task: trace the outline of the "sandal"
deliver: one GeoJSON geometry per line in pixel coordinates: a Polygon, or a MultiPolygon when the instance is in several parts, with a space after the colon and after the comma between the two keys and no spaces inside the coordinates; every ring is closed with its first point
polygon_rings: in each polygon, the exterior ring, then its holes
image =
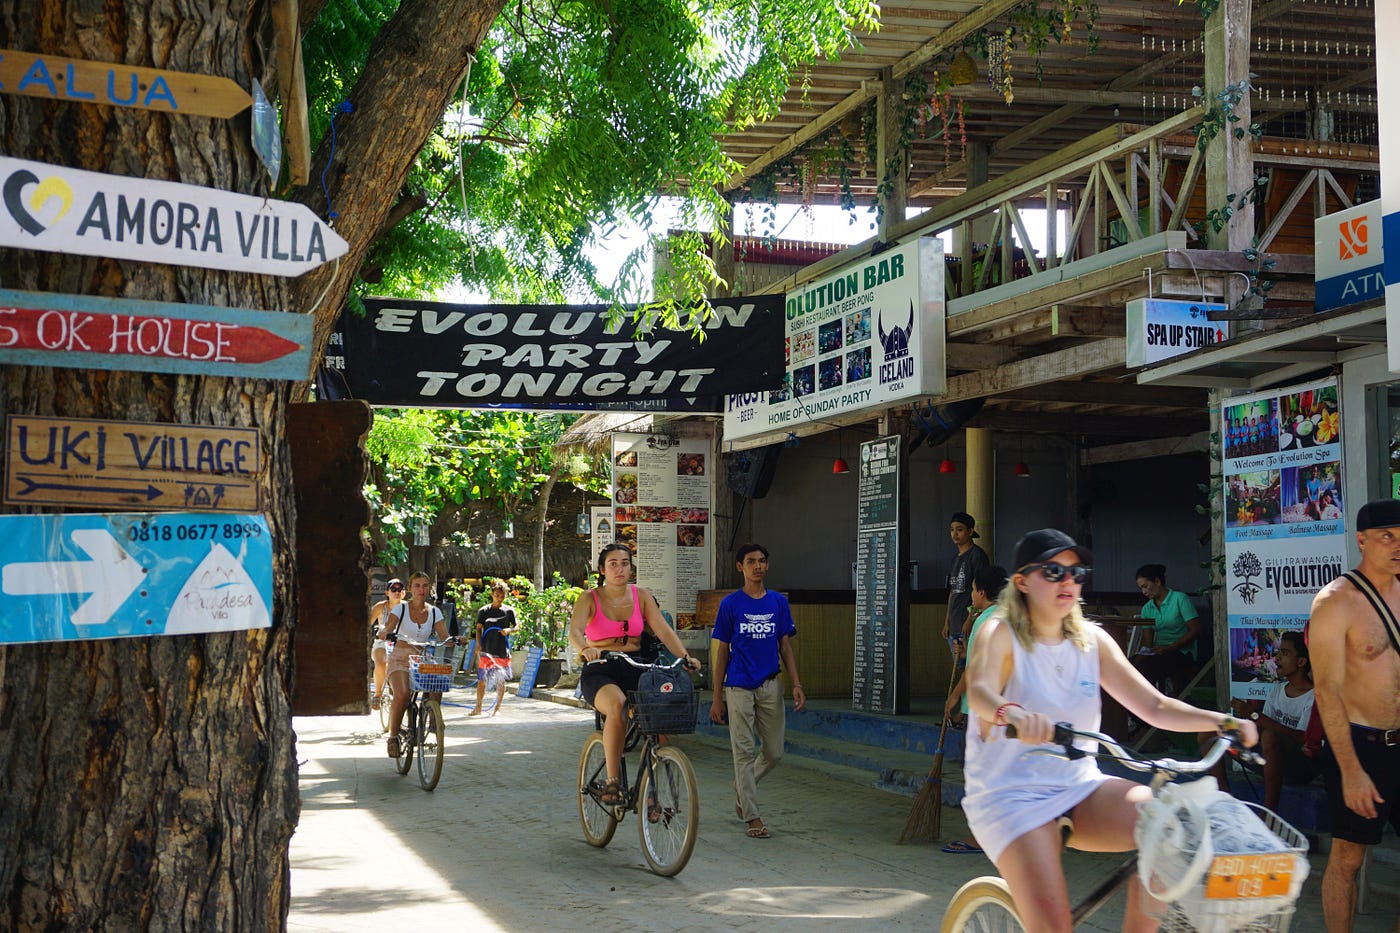
{"type": "Polygon", "coordinates": [[[398,758],[401,752],[399,738],[397,735],[390,735],[387,741],[387,753],[389,758],[398,758]]]}
{"type": "Polygon", "coordinates": [[[649,793],[647,804],[646,814],[648,822],[654,824],[659,823],[663,817],[663,812],[655,795],[649,793]]]}
{"type": "Polygon", "coordinates": [[[949,854],[979,854],[983,853],[983,849],[974,843],[970,843],[962,840],[957,840],[946,845],[941,848],[941,852],[949,854]]]}
{"type": "Polygon", "coordinates": [[[620,780],[616,778],[609,778],[600,785],[595,785],[598,801],[605,806],[618,806],[624,803],[620,780]]]}
{"type": "Polygon", "coordinates": [[[770,832],[761,820],[756,820],[750,822],[746,833],[747,837],[755,839],[770,838],[770,832]]]}
{"type": "Polygon", "coordinates": [[[373,696],[371,704],[371,709],[375,711],[379,710],[381,705],[381,698],[378,696],[373,696]]]}

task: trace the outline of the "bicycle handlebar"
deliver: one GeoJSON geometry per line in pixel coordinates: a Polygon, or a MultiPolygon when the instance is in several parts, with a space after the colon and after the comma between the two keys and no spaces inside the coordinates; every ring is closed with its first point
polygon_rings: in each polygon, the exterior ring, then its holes
{"type": "Polygon", "coordinates": [[[450,643],[454,645],[457,643],[457,636],[450,636],[446,639],[441,641],[435,641],[431,640],[424,642],[414,641],[405,637],[400,637],[395,634],[390,638],[395,644],[402,642],[413,648],[425,649],[431,652],[437,648],[446,646],[450,643]]]}
{"type": "MultiPolygon", "coordinates": [[[[1114,758],[1133,770],[1144,772],[1164,771],[1179,775],[1205,773],[1215,766],[1228,751],[1247,763],[1262,765],[1265,759],[1257,753],[1240,745],[1240,732],[1234,731],[1219,735],[1208,752],[1199,760],[1185,761],[1170,758],[1154,759],[1142,757],[1124,748],[1114,739],[1102,733],[1075,730],[1070,723],[1060,722],[1055,724],[1052,744],[1059,745],[1060,749],[1034,748],[1025,753],[1055,756],[1069,760],[1077,760],[1088,755],[1114,758]],[[1100,748],[1099,752],[1088,752],[1072,744],[1076,738],[1084,738],[1097,742],[1100,748]]],[[[1017,734],[1014,726],[1007,725],[1007,736],[1014,739],[1017,734]]]]}
{"type": "Polygon", "coordinates": [[[603,650],[598,657],[592,661],[587,661],[584,665],[601,663],[613,657],[621,658],[634,667],[641,669],[650,669],[673,670],[685,664],[685,658],[677,658],[674,662],[667,664],[656,662],[637,661],[627,652],[603,650]]]}

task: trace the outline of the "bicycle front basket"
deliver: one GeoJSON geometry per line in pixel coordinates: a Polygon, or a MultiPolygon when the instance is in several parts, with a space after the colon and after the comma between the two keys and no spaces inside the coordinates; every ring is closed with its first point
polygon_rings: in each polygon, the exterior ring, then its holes
{"type": "Polygon", "coordinates": [[[672,672],[656,669],[643,672],[635,695],[637,720],[640,729],[647,734],[686,734],[695,732],[698,715],[698,697],[689,676],[682,672],[672,672]]]}
{"type": "Polygon", "coordinates": [[[410,657],[410,678],[413,689],[425,692],[446,692],[453,687],[452,664],[430,660],[421,662],[418,657],[410,657]]]}

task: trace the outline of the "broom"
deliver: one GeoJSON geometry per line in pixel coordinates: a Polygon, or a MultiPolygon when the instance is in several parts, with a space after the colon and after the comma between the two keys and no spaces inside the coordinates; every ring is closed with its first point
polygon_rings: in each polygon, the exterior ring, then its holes
{"type": "MultiPolygon", "coordinates": [[[[946,735],[950,719],[945,715],[940,730],[938,744],[930,771],[917,796],[912,811],[896,844],[937,841],[941,832],[942,788],[942,773],[946,735]]],[[[950,695],[957,681],[958,667],[954,658],[948,691],[950,695]]]]}

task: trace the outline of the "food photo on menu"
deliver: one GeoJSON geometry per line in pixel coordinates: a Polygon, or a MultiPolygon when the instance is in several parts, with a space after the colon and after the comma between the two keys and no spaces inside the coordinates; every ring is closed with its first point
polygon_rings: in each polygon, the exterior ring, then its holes
{"type": "Polygon", "coordinates": [[[678,525],[677,530],[677,545],[683,547],[703,547],[705,542],[705,530],[704,526],[688,525],[678,525]]]}
{"type": "Polygon", "coordinates": [[[1340,462],[1334,461],[1298,467],[1284,467],[1281,471],[1281,521],[1287,523],[1331,521],[1343,518],[1345,512],[1340,485],[1340,462]]]}
{"type": "Polygon", "coordinates": [[[614,498],[617,503],[624,504],[636,504],[638,493],[637,486],[638,478],[636,473],[617,473],[615,477],[615,487],[614,498]]]}
{"type": "Polygon", "coordinates": [[[701,476],[705,475],[705,455],[701,453],[679,453],[677,457],[677,471],[679,475],[686,475],[701,476]]]}
{"type": "Polygon", "coordinates": [[[1226,527],[1239,527],[1263,524],[1272,524],[1279,521],[1281,512],[1280,497],[1281,474],[1279,470],[1265,470],[1230,475],[1226,482],[1226,527]]]}
{"type": "Polygon", "coordinates": [[[630,523],[618,523],[617,528],[616,541],[627,545],[635,555],[637,548],[637,525],[630,523]]]}
{"type": "Polygon", "coordinates": [[[629,451],[622,451],[616,454],[614,462],[616,466],[623,467],[636,467],[638,464],[638,453],[634,450],[629,451]]]}
{"type": "Polygon", "coordinates": [[[816,354],[816,336],[814,330],[808,329],[793,335],[790,339],[790,354],[789,359],[791,363],[799,363],[811,358],[816,354]]]}

